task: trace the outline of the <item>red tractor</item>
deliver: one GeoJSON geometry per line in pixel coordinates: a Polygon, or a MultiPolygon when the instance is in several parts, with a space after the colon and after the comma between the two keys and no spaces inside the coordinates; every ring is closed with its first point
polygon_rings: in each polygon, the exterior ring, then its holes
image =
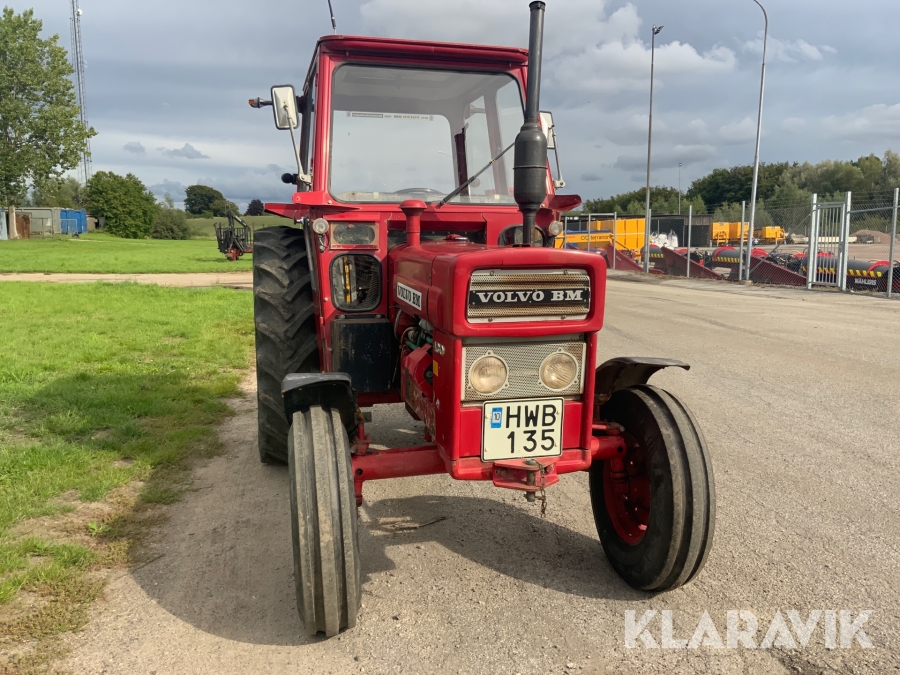
{"type": "Polygon", "coordinates": [[[533,503],[566,472],[589,471],[594,520],[609,563],[628,584],[653,593],[675,588],[693,579],[704,565],[713,540],[715,505],[712,465],[703,436],[690,410],[673,395],[646,383],[656,370],[689,365],[668,359],[624,357],[598,364],[596,354],[604,313],[606,266],[602,256],[551,247],[552,238],[561,232],[560,215],[580,204],[580,197],[558,195],[546,150],[556,145],[551,116],[538,110],[544,2],[532,2],[529,49],[334,35],[319,39],[300,97],[289,86],[273,87],[271,101],[252,100],[252,107],[274,106],[276,127],[291,130],[298,170],[282,179],[297,186],[292,204],[266,204],[267,211],[293,219],[295,225],[258,230],[253,246],[260,460],[288,463],[297,606],[307,631],[331,636],[355,624],[361,595],[357,516],[365,481],[444,473],[458,480],[490,480],[498,487],[520,491],[533,503]],[[383,450],[370,447],[364,408],[402,402],[411,416],[424,424],[424,445],[383,450]]]}

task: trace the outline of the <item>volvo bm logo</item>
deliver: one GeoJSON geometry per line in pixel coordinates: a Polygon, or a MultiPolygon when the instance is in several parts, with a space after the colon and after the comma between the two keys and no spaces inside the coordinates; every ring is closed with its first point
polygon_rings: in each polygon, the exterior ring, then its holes
{"type": "Polygon", "coordinates": [[[583,287],[575,288],[543,290],[509,291],[469,291],[469,306],[483,306],[516,304],[527,305],[563,303],[586,303],[589,299],[589,291],[583,287]]]}
{"type": "Polygon", "coordinates": [[[397,287],[397,298],[420,310],[422,309],[422,294],[418,291],[401,283],[398,282],[397,287]]]}

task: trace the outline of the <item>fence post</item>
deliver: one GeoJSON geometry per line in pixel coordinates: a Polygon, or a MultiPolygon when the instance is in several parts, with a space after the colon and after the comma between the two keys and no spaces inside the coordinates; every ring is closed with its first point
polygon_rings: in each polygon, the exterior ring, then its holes
{"type": "MultiPolygon", "coordinates": [[[[747,222],[747,241],[745,261],[744,271],[745,273],[745,280],[749,281],[750,277],[751,255],[753,246],[752,237],[752,229],[749,220],[747,222]]],[[[751,212],[754,206],[751,203],[751,212]]],[[[742,231],[743,229],[743,222],[742,224],[742,231]]]]}
{"type": "Polygon", "coordinates": [[[592,214],[589,213],[587,217],[588,218],[587,223],[587,252],[591,252],[591,218],[592,214]]]}
{"type": "Polygon", "coordinates": [[[746,206],[746,201],[742,201],[742,205],[741,220],[739,228],[739,245],[738,249],[739,253],[739,270],[738,279],[739,283],[743,279],[744,269],[744,225],[746,206]]]}
{"type": "Polygon", "coordinates": [[[837,271],[839,278],[837,279],[839,290],[846,291],[847,287],[847,278],[849,250],[849,238],[852,200],[852,192],[848,191],[845,195],[844,214],[843,222],[841,224],[839,258],[839,267],[837,271]]]}
{"type": "Polygon", "coordinates": [[[687,247],[687,253],[686,276],[688,279],[690,276],[691,252],[691,240],[692,218],[692,205],[693,204],[689,205],[688,224],[687,247]]]}
{"type": "Polygon", "coordinates": [[[617,248],[617,212],[614,212],[613,241],[613,249],[611,265],[613,270],[617,269],[616,268],[617,248]]]}
{"type": "Polygon", "coordinates": [[[644,273],[649,273],[649,262],[650,240],[650,223],[652,219],[652,209],[647,209],[645,220],[645,241],[642,259],[642,265],[644,273]]]}
{"type": "Polygon", "coordinates": [[[889,265],[887,281],[887,288],[886,297],[890,298],[892,293],[894,262],[894,249],[897,231],[898,207],[898,196],[900,196],[900,188],[895,188],[894,192],[893,205],[891,236],[889,244],[889,265]]]}
{"type": "Polygon", "coordinates": [[[811,289],[816,277],[817,261],[817,251],[818,223],[817,194],[814,193],[811,198],[811,205],[810,222],[808,242],[807,265],[807,289],[811,289]]]}

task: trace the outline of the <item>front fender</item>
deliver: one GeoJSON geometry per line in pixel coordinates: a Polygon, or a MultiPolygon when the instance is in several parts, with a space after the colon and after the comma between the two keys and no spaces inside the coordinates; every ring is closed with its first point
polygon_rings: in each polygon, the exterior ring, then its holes
{"type": "Polygon", "coordinates": [[[615,391],[633,386],[647,383],[654,373],[662,369],[670,367],[677,367],[686,370],[690,370],[690,365],[677,360],[648,357],[616,357],[605,362],[596,368],[595,375],[595,403],[600,404],[606,402],[615,391]]]}
{"type": "Polygon", "coordinates": [[[339,372],[327,373],[294,373],[286,375],[282,383],[282,391],[287,421],[291,424],[294,413],[307,409],[312,405],[317,405],[337,409],[348,432],[354,430],[358,422],[356,395],[352,388],[350,374],[339,372]]]}

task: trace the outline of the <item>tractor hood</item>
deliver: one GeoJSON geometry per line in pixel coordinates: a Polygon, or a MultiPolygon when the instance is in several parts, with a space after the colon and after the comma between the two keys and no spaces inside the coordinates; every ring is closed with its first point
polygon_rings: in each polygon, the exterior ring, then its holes
{"type": "Polygon", "coordinates": [[[486,336],[523,337],[526,323],[528,336],[537,336],[598,331],[602,328],[606,275],[606,263],[602,256],[592,253],[546,248],[508,247],[478,245],[452,241],[426,242],[416,246],[403,245],[392,248],[389,254],[390,304],[411,315],[425,319],[437,328],[457,337],[486,336]],[[480,300],[495,303],[497,319],[481,311],[476,319],[470,306],[480,300]],[[497,286],[491,287],[491,273],[497,274],[497,286]],[[579,302],[584,303],[584,309],[572,309],[579,302]],[[473,287],[473,274],[476,278],[478,293],[473,287]]]}

